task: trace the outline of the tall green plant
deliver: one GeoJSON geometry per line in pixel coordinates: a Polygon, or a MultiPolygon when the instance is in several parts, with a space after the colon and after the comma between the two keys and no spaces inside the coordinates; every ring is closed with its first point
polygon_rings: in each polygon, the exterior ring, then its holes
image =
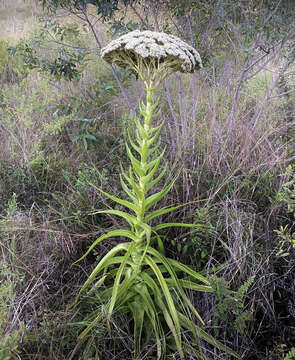
{"type": "Polygon", "coordinates": [[[157,152],[161,145],[160,132],[163,125],[154,125],[153,120],[157,115],[156,110],[159,102],[154,98],[155,90],[166,77],[174,71],[191,72],[202,66],[198,52],[179,39],[162,33],[134,31],[112,42],[101,53],[105,60],[133,69],[144,83],[146,91],[146,101],[139,106],[142,119],[135,118],[136,131],[134,140],[129,135],[129,144],[126,143],[126,151],[131,164],[127,172],[122,169],[121,185],[130,200],[124,200],[98,189],[101,193],[118,204],[125,207],[128,211],[116,210],[103,210],[98,213],[118,215],[128,223],[129,229],[114,230],[99,237],[78,261],[83,259],[103,240],[114,237],[127,238],[128,242],[119,243],[100,260],[81,289],[75,301],[76,304],[80,297],[101,274],[100,280],[93,286],[99,287],[105,283],[105,287],[100,290],[99,295],[105,304],[105,313],[100,307],[88,315],[86,320],[89,324],[79,336],[81,341],[105,318],[109,319],[115,310],[125,314],[129,313],[133,320],[135,346],[134,355],[138,354],[141,348],[142,339],[155,339],[157,346],[157,359],[161,358],[165,350],[165,329],[169,329],[181,358],[184,358],[181,330],[185,329],[190,331],[197,339],[201,338],[213,345],[237,357],[236,353],[216,340],[193,321],[192,315],[204,326],[203,320],[185,292],[185,288],[201,292],[213,292],[207,279],[189,267],[165,256],[163,243],[157,231],[176,226],[198,228],[198,225],[179,223],[160,223],[153,226],[154,220],[177,209],[182,205],[157,209],[153,208],[171,189],[176,179],[172,179],[168,185],[157,192],[153,191],[167,172],[167,165],[160,171],[160,165],[166,149],[157,152]],[[151,246],[155,243],[158,245],[158,250],[151,246]]]}

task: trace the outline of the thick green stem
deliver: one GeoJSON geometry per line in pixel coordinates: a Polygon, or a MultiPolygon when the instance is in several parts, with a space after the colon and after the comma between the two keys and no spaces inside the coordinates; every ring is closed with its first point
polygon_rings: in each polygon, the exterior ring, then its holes
{"type": "Polygon", "coordinates": [[[151,83],[146,85],[146,104],[143,105],[144,109],[143,130],[138,132],[141,134],[139,143],[138,141],[140,157],[140,162],[139,164],[141,175],[137,175],[140,192],[138,199],[139,210],[137,214],[138,226],[135,226],[136,234],[144,241],[145,234],[143,233],[142,226],[144,220],[146,209],[146,195],[147,191],[146,186],[146,181],[145,179],[149,171],[148,165],[150,150],[151,139],[153,135],[151,123],[153,118],[153,105],[154,91],[153,84],[151,83]]]}

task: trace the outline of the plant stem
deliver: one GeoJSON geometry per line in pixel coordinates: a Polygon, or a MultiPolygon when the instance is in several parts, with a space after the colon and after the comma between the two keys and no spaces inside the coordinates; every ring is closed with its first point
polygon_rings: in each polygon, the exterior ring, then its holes
{"type": "Polygon", "coordinates": [[[142,227],[143,223],[145,226],[144,220],[146,209],[146,195],[147,191],[146,186],[146,177],[150,170],[147,165],[149,164],[149,160],[151,139],[153,135],[153,129],[151,124],[153,117],[153,105],[154,91],[153,84],[146,84],[146,104],[143,105],[144,112],[143,127],[141,132],[140,129],[137,129],[139,150],[140,158],[139,167],[140,169],[139,174],[137,171],[137,176],[140,192],[137,197],[138,199],[139,210],[137,214],[138,226],[136,226],[136,233],[141,240],[141,244],[148,239],[144,239],[146,235],[142,227]]]}

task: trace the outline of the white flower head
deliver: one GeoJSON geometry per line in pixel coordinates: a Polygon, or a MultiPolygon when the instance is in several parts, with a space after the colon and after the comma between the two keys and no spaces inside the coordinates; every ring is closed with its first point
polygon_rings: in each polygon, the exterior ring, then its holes
{"type": "Polygon", "coordinates": [[[105,47],[101,51],[102,58],[109,63],[114,63],[122,67],[126,67],[130,65],[129,60],[136,62],[139,57],[143,58],[147,65],[150,61],[156,60],[160,63],[164,63],[175,71],[186,72],[192,73],[202,67],[201,59],[199,53],[192,47],[177,37],[162,32],[144,31],[135,30],[112,41],[105,47]]]}

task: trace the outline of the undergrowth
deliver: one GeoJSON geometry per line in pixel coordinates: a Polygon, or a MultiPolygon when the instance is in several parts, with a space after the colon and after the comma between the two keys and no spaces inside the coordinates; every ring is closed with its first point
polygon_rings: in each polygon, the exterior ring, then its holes
{"type": "MultiPolygon", "coordinates": [[[[205,330],[242,355],[245,360],[264,360],[292,359],[294,355],[295,286],[294,281],[294,102],[291,91],[294,75],[278,74],[284,62],[279,56],[255,74],[262,63],[258,63],[250,79],[243,83],[238,94],[236,86],[244,69],[244,53],[222,52],[217,56],[207,59],[207,66],[196,76],[175,75],[159,90],[161,117],[166,123],[163,141],[167,147],[165,158],[169,171],[180,170],[180,175],[167,199],[159,206],[171,206],[186,202],[187,206],[179,209],[171,216],[165,213],[159,220],[163,222],[184,222],[203,225],[202,230],[173,229],[161,234],[169,257],[181,261],[208,278],[215,290],[213,294],[189,295],[207,325],[205,330]]],[[[80,78],[69,82],[62,78],[58,80],[49,71],[30,70],[21,56],[12,55],[9,49],[18,43],[0,40],[0,245],[1,249],[0,334],[0,357],[4,359],[70,359],[80,329],[88,325],[82,320],[89,309],[94,308],[93,298],[85,296],[84,306],[77,313],[68,311],[67,306],[74,298],[99,259],[118,243],[113,238],[95,248],[81,264],[69,272],[70,267],[100,235],[123,224],[112,214],[102,217],[97,211],[110,206],[106,198],[96,191],[92,184],[120,197],[119,162],[125,165],[124,142],[130,129],[129,111],[116,80],[94,51],[89,54],[80,78]]],[[[124,326],[130,322],[124,315],[115,313],[110,324],[112,332],[102,324],[89,342],[94,359],[130,359],[133,351],[132,327],[124,326]]],[[[48,39],[36,31],[26,35],[25,41],[49,61],[61,50],[57,45],[47,51],[48,39]]],[[[143,89],[131,73],[119,72],[119,77],[135,105],[140,99],[143,89]]],[[[95,48],[91,35],[68,25],[67,40],[78,46],[95,48]],[[70,37],[79,30],[74,40],[70,37]]],[[[205,358],[220,359],[214,347],[200,341],[205,358]]],[[[188,335],[183,345],[192,352],[188,359],[200,359],[188,335]]],[[[154,348],[149,343],[138,359],[154,359],[154,348]]],[[[88,359],[83,346],[72,359],[88,359]]],[[[176,349],[166,359],[178,359],[176,349]]],[[[159,186],[168,181],[164,178],[159,186]]]]}

